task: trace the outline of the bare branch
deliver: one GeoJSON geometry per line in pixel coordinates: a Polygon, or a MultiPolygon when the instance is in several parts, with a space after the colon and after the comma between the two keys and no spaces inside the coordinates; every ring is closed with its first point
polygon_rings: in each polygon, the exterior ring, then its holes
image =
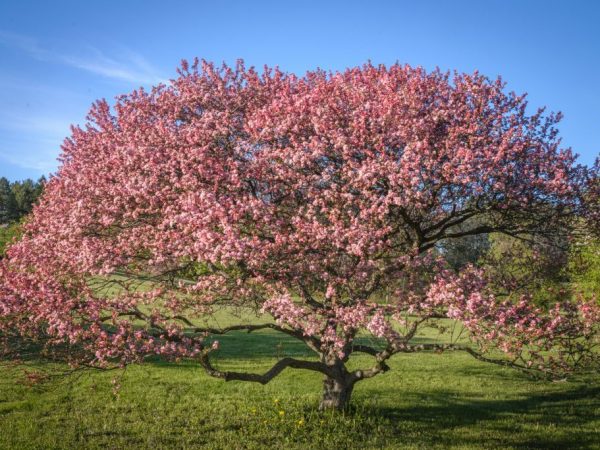
{"type": "MultiPolygon", "coordinates": [[[[440,353],[444,351],[464,351],[480,361],[494,364],[519,370],[530,375],[540,374],[540,371],[518,363],[514,360],[510,360],[491,358],[487,357],[468,346],[457,344],[421,344],[411,345],[400,342],[392,344],[385,349],[379,352],[372,348],[367,346],[354,346],[355,350],[370,354],[375,356],[377,362],[373,367],[363,370],[357,370],[352,373],[352,378],[353,382],[373,377],[390,369],[385,362],[393,355],[399,353],[411,353],[423,351],[432,351],[440,353]]],[[[549,377],[549,373],[543,372],[544,376],[549,377]]]]}
{"type": "Polygon", "coordinates": [[[353,344],[351,348],[352,353],[353,352],[360,352],[368,354],[376,357],[379,353],[379,351],[372,347],[366,345],[358,344],[353,344]]]}
{"type": "Polygon", "coordinates": [[[278,361],[273,367],[263,374],[250,373],[226,371],[221,371],[213,367],[209,360],[208,354],[205,353],[201,358],[201,363],[208,375],[228,381],[234,380],[255,382],[265,385],[287,368],[303,369],[307,370],[316,371],[324,374],[330,376],[331,374],[326,365],[316,361],[308,361],[289,358],[284,358],[278,361]]]}

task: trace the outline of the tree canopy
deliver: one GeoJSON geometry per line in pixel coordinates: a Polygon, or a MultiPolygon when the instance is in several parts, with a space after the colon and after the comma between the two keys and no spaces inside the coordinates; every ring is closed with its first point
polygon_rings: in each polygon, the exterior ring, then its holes
{"type": "Polygon", "coordinates": [[[388,370],[386,361],[395,354],[419,351],[464,350],[480,360],[546,374],[563,373],[595,364],[600,309],[592,298],[557,303],[546,309],[535,305],[526,292],[511,300],[496,295],[485,272],[468,264],[447,267],[439,250],[445,241],[497,232],[515,237],[561,237],[575,219],[586,216],[596,172],[576,164],[571,150],[561,148],[556,125],[561,116],[538,111],[528,115],[525,97],[506,91],[503,82],[477,74],[449,74],[401,65],[356,67],[336,74],[318,70],[298,76],[267,68],[261,73],[240,63],[235,68],[183,62],[178,78],[147,91],[142,89],[118,98],[113,108],[101,100],[92,107],[86,127],[77,127],[63,145],[62,164],[24,228],[24,237],[10,248],[1,268],[0,311],[5,329],[25,335],[48,336],[48,345],[68,343],[82,350],[72,362],[100,365],[141,361],[149,355],[196,359],[211,376],[266,383],[287,367],[318,371],[325,376],[322,407],[345,408],[355,383],[388,370]],[[237,330],[253,330],[270,328],[302,340],[315,354],[316,360],[283,358],[264,374],[221,371],[212,364],[210,355],[220,346],[213,336],[237,330]],[[204,328],[195,321],[222,307],[249,308],[274,320],[220,329],[204,328]],[[412,343],[418,330],[443,318],[460,322],[472,342],[412,343]],[[349,370],[345,364],[356,351],[373,355],[372,367],[349,370]],[[360,333],[372,334],[376,344],[366,345],[358,339],[360,333]],[[139,289],[141,279],[151,288],[139,289]],[[488,352],[498,348],[505,357],[488,352]]]}

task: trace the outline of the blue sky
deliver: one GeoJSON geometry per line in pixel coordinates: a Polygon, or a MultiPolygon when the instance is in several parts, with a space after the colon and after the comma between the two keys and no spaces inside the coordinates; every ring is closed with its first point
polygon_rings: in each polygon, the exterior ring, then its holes
{"type": "Polygon", "coordinates": [[[83,1],[0,1],[0,175],[15,180],[55,172],[61,142],[69,133],[69,124],[83,123],[89,106],[97,98],[113,99],[116,95],[172,78],[181,59],[196,56],[217,62],[245,59],[247,65],[278,65],[284,70],[300,73],[317,67],[339,70],[371,60],[375,63],[402,63],[470,72],[476,69],[491,77],[502,75],[511,91],[528,92],[531,106],[545,105],[566,115],[560,128],[564,144],[580,154],[581,163],[591,164],[600,151],[600,1],[495,1],[319,1],[315,2],[257,1],[83,1]]]}

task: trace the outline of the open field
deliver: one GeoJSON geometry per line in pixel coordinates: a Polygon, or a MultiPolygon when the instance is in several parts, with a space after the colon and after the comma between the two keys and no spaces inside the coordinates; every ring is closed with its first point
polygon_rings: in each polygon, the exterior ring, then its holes
{"type": "MultiPolygon", "coordinates": [[[[25,371],[41,369],[50,374],[65,368],[33,361],[24,366],[0,366],[0,449],[91,448],[448,448],[600,448],[600,385],[583,380],[553,383],[532,380],[517,372],[479,362],[463,353],[398,355],[391,360],[391,372],[357,384],[353,398],[354,410],[346,415],[316,412],[321,391],[321,377],[317,373],[288,370],[266,386],[237,382],[228,383],[207,377],[195,363],[172,364],[156,360],[141,366],[131,366],[126,371],[84,372],[54,378],[31,385],[25,371]],[[116,396],[113,392],[112,380],[117,377],[121,386],[116,396]]],[[[261,371],[266,369],[280,356],[311,357],[310,352],[294,340],[269,331],[250,334],[242,333],[224,337],[218,360],[219,367],[261,371]]],[[[370,358],[360,356],[356,365],[367,366],[370,358]]]]}

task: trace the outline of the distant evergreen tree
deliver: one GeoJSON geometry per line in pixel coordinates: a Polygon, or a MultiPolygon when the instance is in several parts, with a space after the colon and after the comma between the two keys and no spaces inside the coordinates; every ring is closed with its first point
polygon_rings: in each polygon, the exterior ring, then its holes
{"type": "Polygon", "coordinates": [[[0,180],[0,223],[9,223],[17,221],[24,216],[30,213],[35,203],[42,192],[46,181],[45,177],[41,177],[36,183],[30,179],[22,181],[18,181],[11,183],[3,176],[0,180]]]}
{"type": "Polygon", "coordinates": [[[17,205],[17,209],[20,217],[28,214],[31,210],[34,203],[36,199],[36,191],[34,183],[30,178],[21,182],[12,183],[11,188],[13,192],[17,205]]]}
{"type": "Polygon", "coordinates": [[[0,180],[0,223],[6,223],[14,221],[19,218],[18,208],[15,196],[10,183],[4,176],[0,180]]]}
{"type": "Polygon", "coordinates": [[[47,181],[46,177],[42,175],[38,180],[36,183],[34,188],[36,201],[39,197],[40,197],[43,191],[45,185],[47,181]]]}

